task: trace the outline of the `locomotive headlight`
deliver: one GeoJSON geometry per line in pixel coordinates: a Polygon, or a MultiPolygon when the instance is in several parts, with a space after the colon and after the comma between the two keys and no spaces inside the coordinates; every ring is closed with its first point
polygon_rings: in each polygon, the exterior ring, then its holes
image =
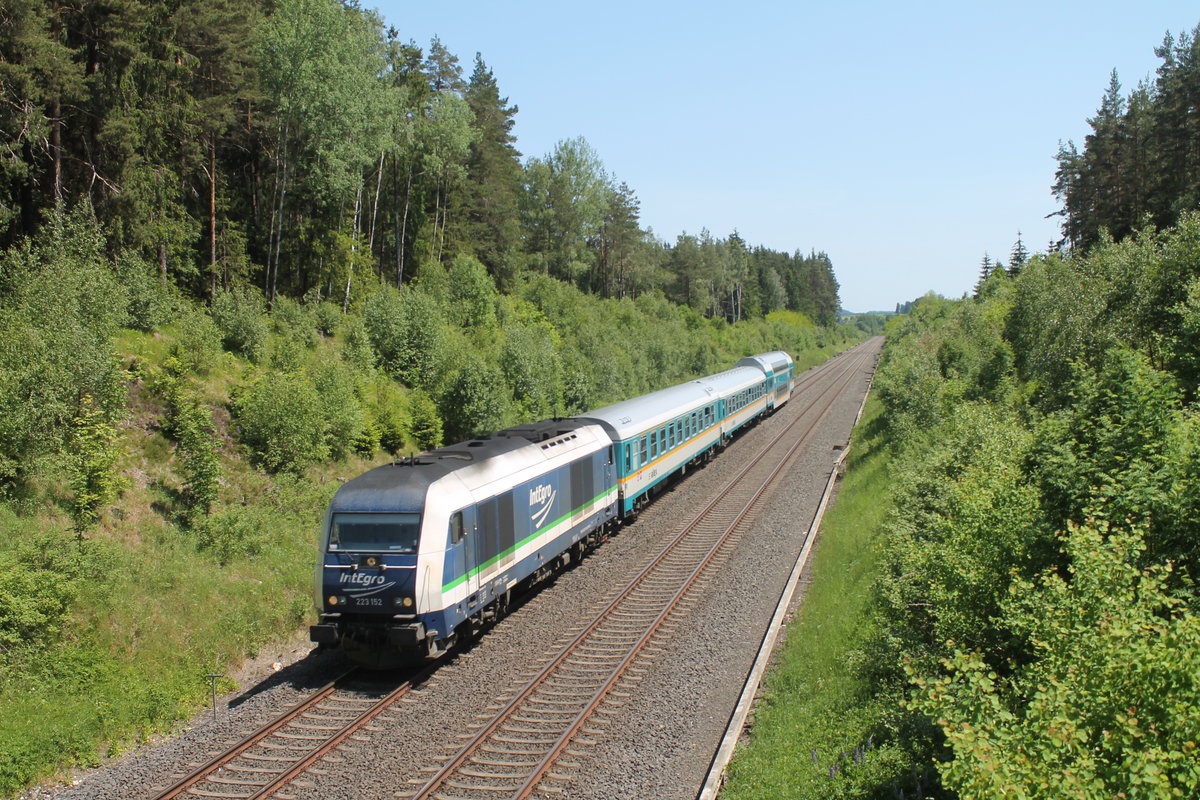
{"type": "Polygon", "coordinates": [[[339,597],[335,595],[330,595],[327,599],[328,605],[333,606],[338,605],[339,601],[339,597]]]}
{"type": "Polygon", "coordinates": [[[406,597],[394,597],[393,601],[395,605],[402,606],[406,608],[411,608],[413,605],[413,598],[405,596],[406,597]]]}

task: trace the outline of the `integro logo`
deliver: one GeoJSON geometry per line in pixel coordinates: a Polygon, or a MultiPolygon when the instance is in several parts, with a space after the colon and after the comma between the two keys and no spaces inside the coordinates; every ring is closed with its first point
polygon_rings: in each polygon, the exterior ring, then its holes
{"type": "Polygon", "coordinates": [[[529,503],[531,510],[531,519],[534,524],[534,529],[539,528],[544,524],[552,509],[556,495],[556,491],[550,484],[540,484],[529,491],[529,503]]]}
{"type": "Polygon", "coordinates": [[[350,573],[342,572],[338,580],[348,596],[355,597],[364,597],[385,591],[395,586],[395,581],[389,581],[381,574],[369,574],[360,572],[350,573]]]}

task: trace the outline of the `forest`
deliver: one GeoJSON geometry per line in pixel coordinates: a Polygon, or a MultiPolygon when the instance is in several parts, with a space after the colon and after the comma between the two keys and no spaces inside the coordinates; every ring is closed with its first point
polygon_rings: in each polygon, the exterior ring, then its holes
{"type": "Polygon", "coordinates": [[[1200,225],[1194,156],[1200,143],[1200,44],[1200,29],[1165,41],[1158,81],[1121,100],[1115,79],[1105,94],[1082,153],[1066,147],[1055,188],[1063,202],[1064,242],[1060,251],[1030,255],[1017,246],[1007,267],[988,260],[974,295],[955,301],[928,294],[887,324],[888,341],[873,385],[878,407],[856,437],[863,488],[846,490],[860,515],[841,531],[861,543],[825,569],[840,583],[825,615],[800,620],[796,650],[786,656],[755,729],[762,745],[736,767],[729,799],[804,798],[1169,798],[1200,797],[1200,628],[1196,581],[1200,564],[1200,225]]]}
{"type": "MultiPolygon", "coordinates": [[[[0,622],[0,797],[114,756],[187,718],[209,700],[209,674],[223,676],[302,629],[312,614],[310,584],[316,534],[330,497],[341,481],[389,459],[536,419],[568,415],[727,368],[745,354],[786,348],[807,368],[877,329],[878,318],[842,318],[832,261],[820,250],[778,252],[702,228],[666,243],[641,225],[639,200],[581,136],[563,138],[550,154],[523,157],[513,134],[516,113],[480,54],[468,75],[438,40],[420,48],[356,4],[330,0],[8,0],[0,5],[0,622]]],[[[240,688],[222,676],[221,692],[240,688]]]]}
{"type": "Polygon", "coordinates": [[[512,131],[518,108],[509,102],[480,53],[469,71],[435,38],[426,49],[402,37],[375,13],[337,0],[85,0],[73,3],[13,0],[0,13],[0,82],[5,90],[0,125],[0,250],[38,233],[57,207],[89,202],[104,230],[107,251],[131,257],[191,298],[213,301],[219,291],[254,285],[270,305],[277,296],[329,300],[349,309],[375,282],[403,287],[427,264],[449,264],[462,255],[480,261],[501,292],[510,292],[529,274],[545,275],[606,298],[634,298],[654,289],[704,315],[735,322],[783,309],[803,313],[819,325],[833,325],[839,306],[832,264],[824,252],[781,253],[747,243],[734,230],[722,239],[704,229],[666,242],[641,227],[636,192],[606,170],[598,153],[580,136],[562,138],[552,152],[523,159],[512,131]]]}

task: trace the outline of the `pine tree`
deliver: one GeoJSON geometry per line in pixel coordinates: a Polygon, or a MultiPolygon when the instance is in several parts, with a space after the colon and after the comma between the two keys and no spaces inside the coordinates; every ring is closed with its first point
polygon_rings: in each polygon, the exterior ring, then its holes
{"type": "Polygon", "coordinates": [[[1017,239],[1013,246],[1010,256],[1010,260],[1008,268],[1008,274],[1012,277],[1016,277],[1027,262],[1029,257],[1029,253],[1022,240],[1020,231],[1018,231],[1017,239]]]}
{"type": "Polygon", "coordinates": [[[984,255],[981,261],[979,275],[974,290],[975,296],[979,296],[980,290],[984,283],[992,273],[993,263],[989,254],[985,251],[984,255]]]}
{"type": "Polygon", "coordinates": [[[466,166],[469,190],[461,194],[460,226],[465,243],[485,265],[501,287],[510,286],[515,278],[514,262],[521,235],[518,211],[522,172],[512,130],[518,108],[501,97],[493,74],[477,52],[474,69],[465,92],[465,99],[473,115],[476,137],[471,144],[466,166]]]}

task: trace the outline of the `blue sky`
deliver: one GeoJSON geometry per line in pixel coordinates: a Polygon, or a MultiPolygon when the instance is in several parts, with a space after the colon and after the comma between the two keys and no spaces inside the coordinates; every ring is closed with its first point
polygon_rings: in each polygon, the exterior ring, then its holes
{"type": "Polygon", "coordinates": [[[436,34],[469,74],[477,50],[492,69],[503,94],[519,107],[515,130],[524,156],[543,156],[560,140],[581,135],[597,150],[611,176],[630,185],[641,201],[642,224],[667,241],[706,228],[719,238],[737,230],[747,242],[783,251],[825,250],[832,259],[846,309],[885,310],[930,291],[953,297],[972,289],[984,252],[1006,260],[1019,231],[1030,250],[1040,251],[1059,236],[1052,193],[1057,145],[1071,138],[1080,146],[1114,67],[1126,90],[1153,76],[1159,61],[1153,52],[1166,32],[1192,31],[1200,21],[1200,6],[1182,2],[1054,2],[959,3],[831,2],[670,2],[611,0],[605,3],[461,0],[453,4],[363,0],[407,38],[425,47],[436,34]]]}

